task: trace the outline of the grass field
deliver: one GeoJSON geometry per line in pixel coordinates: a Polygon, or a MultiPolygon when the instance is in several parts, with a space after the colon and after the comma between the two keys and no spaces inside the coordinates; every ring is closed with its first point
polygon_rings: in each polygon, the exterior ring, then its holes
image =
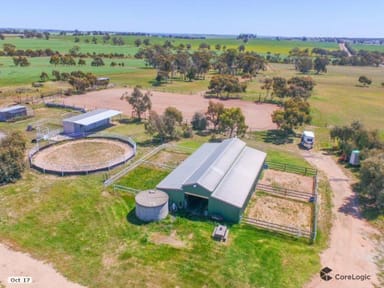
{"type": "Polygon", "coordinates": [[[356,44],[352,44],[352,48],[356,50],[356,51],[361,50],[375,51],[384,52],[384,45],[372,45],[356,44]]]}
{"type": "MultiPolygon", "coordinates": [[[[268,52],[273,54],[276,53],[286,56],[291,49],[297,47],[302,49],[307,48],[310,50],[315,47],[329,49],[338,49],[337,43],[288,40],[260,39],[251,39],[248,43],[244,43],[240,40],[232,38],[218,38],[196,39],[180,39],[161,37],[151,37],[149,41],[153,44],[157,44],[161,45],[167,40],[171,41],[174,46],[178,46],[182,44],[186,45],[187,43],[191,44],[191,49],[194,50],[198,49],[199,45],[204,42],[211,46],[211,50],[215,51],[215,45],[218,44],[222,47],[224,46],[228,49],[233,48],[237,49],[239,45],[244,44],[246,47],[246,51],[254,51],[264,55],[268,52]]],[[[76,45],[80,47],[80,52],[85,53],[121,53],[133,56],[138,49],[133,42],[137,39],[145,40],[145,37],[139,36],[121,36],[126,45],[119,46],[108,44],[103,44],[102,40],[102,36],[96,36],[99,44],[85,43],[86,38],[91,41],[94,36],[79,36],[80,42],[74,43],[75,36],[64,36],[52,35],[51,40],[37,39],[21,39],[17,37],[8,37],[1,43],[9,43],[15,45],[20,49],[44,49],[49,48],[64,53],[68,52],[72,47],[76,45]]]]}
{"type": "MultiPolygon", "coordinates": [[[[134,194],[113,192],[112,188],[105,189],[102,185],[105,174],[63,178],[42,175],[28,169],[22,179],[15,184],[0,187],[0,238],[21,250],[29,252],[35,257],[52,263],[56,269],[70,279],[91,287],[156,287],[160,285],[164,287],[173,287],[182,284],[188,287],[280,287],[299,287],[321,268],[318,253],[325,247],[326,237],[322,233],[316,245],[310,246],[307,242],[258,230],[245,225],[233,225],[230,229],[230,239],[228,244],[223,245],[209,239],[215,223],[208,221],[198,221],[180,216],[170,217],[159,223],[141,224],[134,216],[134,194]],[[157,243],[152,240],[159,235],[166,237],[175,237],[185,245],[181,247],[157,243]]],[[[141,166],[122,178],[119,183],[139,189],[153,188],[168,172],[151,167],[141,166]]],[[[107,132],[133,136],[143,142],[149,137],[144,133],[143,124],[120,124],[108,129],[107,132]]],[[[283,150],[273,145],[249,139],[249,145],[263,150],[268,149],[268,159],[283,157],[283,150]]],[[[37,119],[59,117],[64,111],[57,109],[38,108],[35,112],[37,119]]],[[[196,136],[179,142],[180,146],[196,149],[209,138],[196,136]]],[[[8,131],[15,129],[24,130],[26,125],[35,120],[29,119],[22,123],[12,124],[11,129],[7,123],[0,124],[1,131],[8,125],[8,131]]],[[[284,159],[299,164],[305,162],[301,157],[293,153],[287,153],[284,159]]],[[[138,154],[142,155],[149,147],[138,145],[138,154]]],[[[160,160],[170,155],[160,155],[160,160]]]]}

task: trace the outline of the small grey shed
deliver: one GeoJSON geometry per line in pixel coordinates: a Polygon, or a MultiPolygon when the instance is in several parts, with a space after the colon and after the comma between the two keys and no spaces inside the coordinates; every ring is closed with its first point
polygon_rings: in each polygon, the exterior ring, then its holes
{"type": "Polygon", "coordinates": [[[135,208],[136,216],[141,220],[147,222],[154,221],[158,221],[164,219],[168,214],[169,209],[168,208],[168,201],[169,197],[168,197],[167,193],[157,190],[145,190],[136,195],[135,199],[136,203],[136,210],[135,208]]]}

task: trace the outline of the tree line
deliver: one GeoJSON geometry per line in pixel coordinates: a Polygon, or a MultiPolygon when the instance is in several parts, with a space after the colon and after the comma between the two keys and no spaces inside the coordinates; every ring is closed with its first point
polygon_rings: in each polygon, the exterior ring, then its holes
{"type": "Polygon", "coordinates": [[[359,170],[359,177],[360,181],[358,188],[360,195],[368,199],[369,205],[377,208],[380,214],[384,214],[384,144],[380,139],[378,130],[367,130],[362,123],[358,121],[354,121],[349,125],[333,127],[330,132],[331,139],[337,141],[337,149],[338,149],[341,161],[348,161],[349,157],[351,154],[352,150],[358,149],[360,152],[360,157],[363,161],[359,170]]]}
{"type": "Polygon", "coordinates": [[[151,93],[148,91],[143,93],[140,86],[136,86],[131,93],[126,92],[121,96],[121,100],[125,100],[131,105],[133,112],[133,117],[141,122],[143,114],[148,113],[148,116],[144,123],[146,132],[156,138],[165,141],[176,139],[180,136],[187,137],[192,137],[192,130],[203,131],[209,130],[214,133],[218,133],[230,137],[239,136],[243,136],[248,128],[245,123],[245,118],[240,108],[225,108],[222,103],[209,101],[206,113],[196,112],[190,123],[183,121],[183,116],[181,111],[174,107],[168,107],[161,116],[155,111],[152,110],[151,93]]]}

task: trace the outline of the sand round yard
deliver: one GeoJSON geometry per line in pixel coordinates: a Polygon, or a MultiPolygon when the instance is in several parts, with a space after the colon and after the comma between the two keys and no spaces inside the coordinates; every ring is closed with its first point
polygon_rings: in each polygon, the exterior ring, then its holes
{"type": "Polygon", "coordinates": [[[94,139],[85,139],[69,141],[57,144],[41,150],[33,156],[32,161],[33,165],[46,172],[69,173],[87,173],[107,169],[125,161],[133,156],[134,152],[132,147],[127,143],[121,141],[101,138],[96,138],[94,139]]]}

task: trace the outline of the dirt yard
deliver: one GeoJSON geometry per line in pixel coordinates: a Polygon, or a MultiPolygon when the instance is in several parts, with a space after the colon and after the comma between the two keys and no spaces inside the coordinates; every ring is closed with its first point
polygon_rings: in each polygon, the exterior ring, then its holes
{"type": "Polygon", "coordinates": [[[311,177],[299,175],[297,174],[274,170],[270,169],[263,170],[263,177],[259,182],[260,184],[269,185],[275,187],[291,189],[299,191],[304,192],[312,193],[313,187],[313,178],[311,177]]]}
{"type": "Polygon", "coordinates": [[[247,217],[259,219],[281,225],[289,226],[306,230],[310,230],[311,226],[311,221],[312,209],[310,204],[306,203],[278,197],[258,192],[253,195],[249,207],[248,205],[247,217]]]}
{"type": "Polygon", "coordinates": [[[105,139],[89,139],[85,140],[78,140],[66,142],[62,144],[55,145],[40,151],[31,159],[36,166],[49,170],[60,171],[80,171],[84,169],[98,169],[110,166],[130,157],[133,153],[132,147],[120,141],[105,139]]]}
{"type": "MultiPolygon", "coordinates": [[[[132,112],[130,105],[125,101],[119,99],[124,92],[132,93],[132,89],[127,88],[123,89],[118,89],[111,89],[92,92],[82,95],[77,95],[66,97],[61,100],[64,104],[77,106],[92,110],[98,108],[108,108],[122,111],[126,115],[130,116],[132,112]]],[[[209,99],[204,98],[201,94],[196,94],[190,95],[184,94],[168,93],[152,91],[152,109],[161,114],[168,106],[173,106],[182,111],[185,120],[190,121],[195,112],[205,112],[208,106],[209,99]]],[[[250,102],[239,100],[221,100],[213,99],[213,101],[223,103],[225,107],[238,107],[242,109],[246,119],[246,123],[251,130],[262,130],[275,129],[276,125],[272,123],[271,116],[272,112],[279,108],[275,105],[271,104],[257,104],[250,102]]]]}

